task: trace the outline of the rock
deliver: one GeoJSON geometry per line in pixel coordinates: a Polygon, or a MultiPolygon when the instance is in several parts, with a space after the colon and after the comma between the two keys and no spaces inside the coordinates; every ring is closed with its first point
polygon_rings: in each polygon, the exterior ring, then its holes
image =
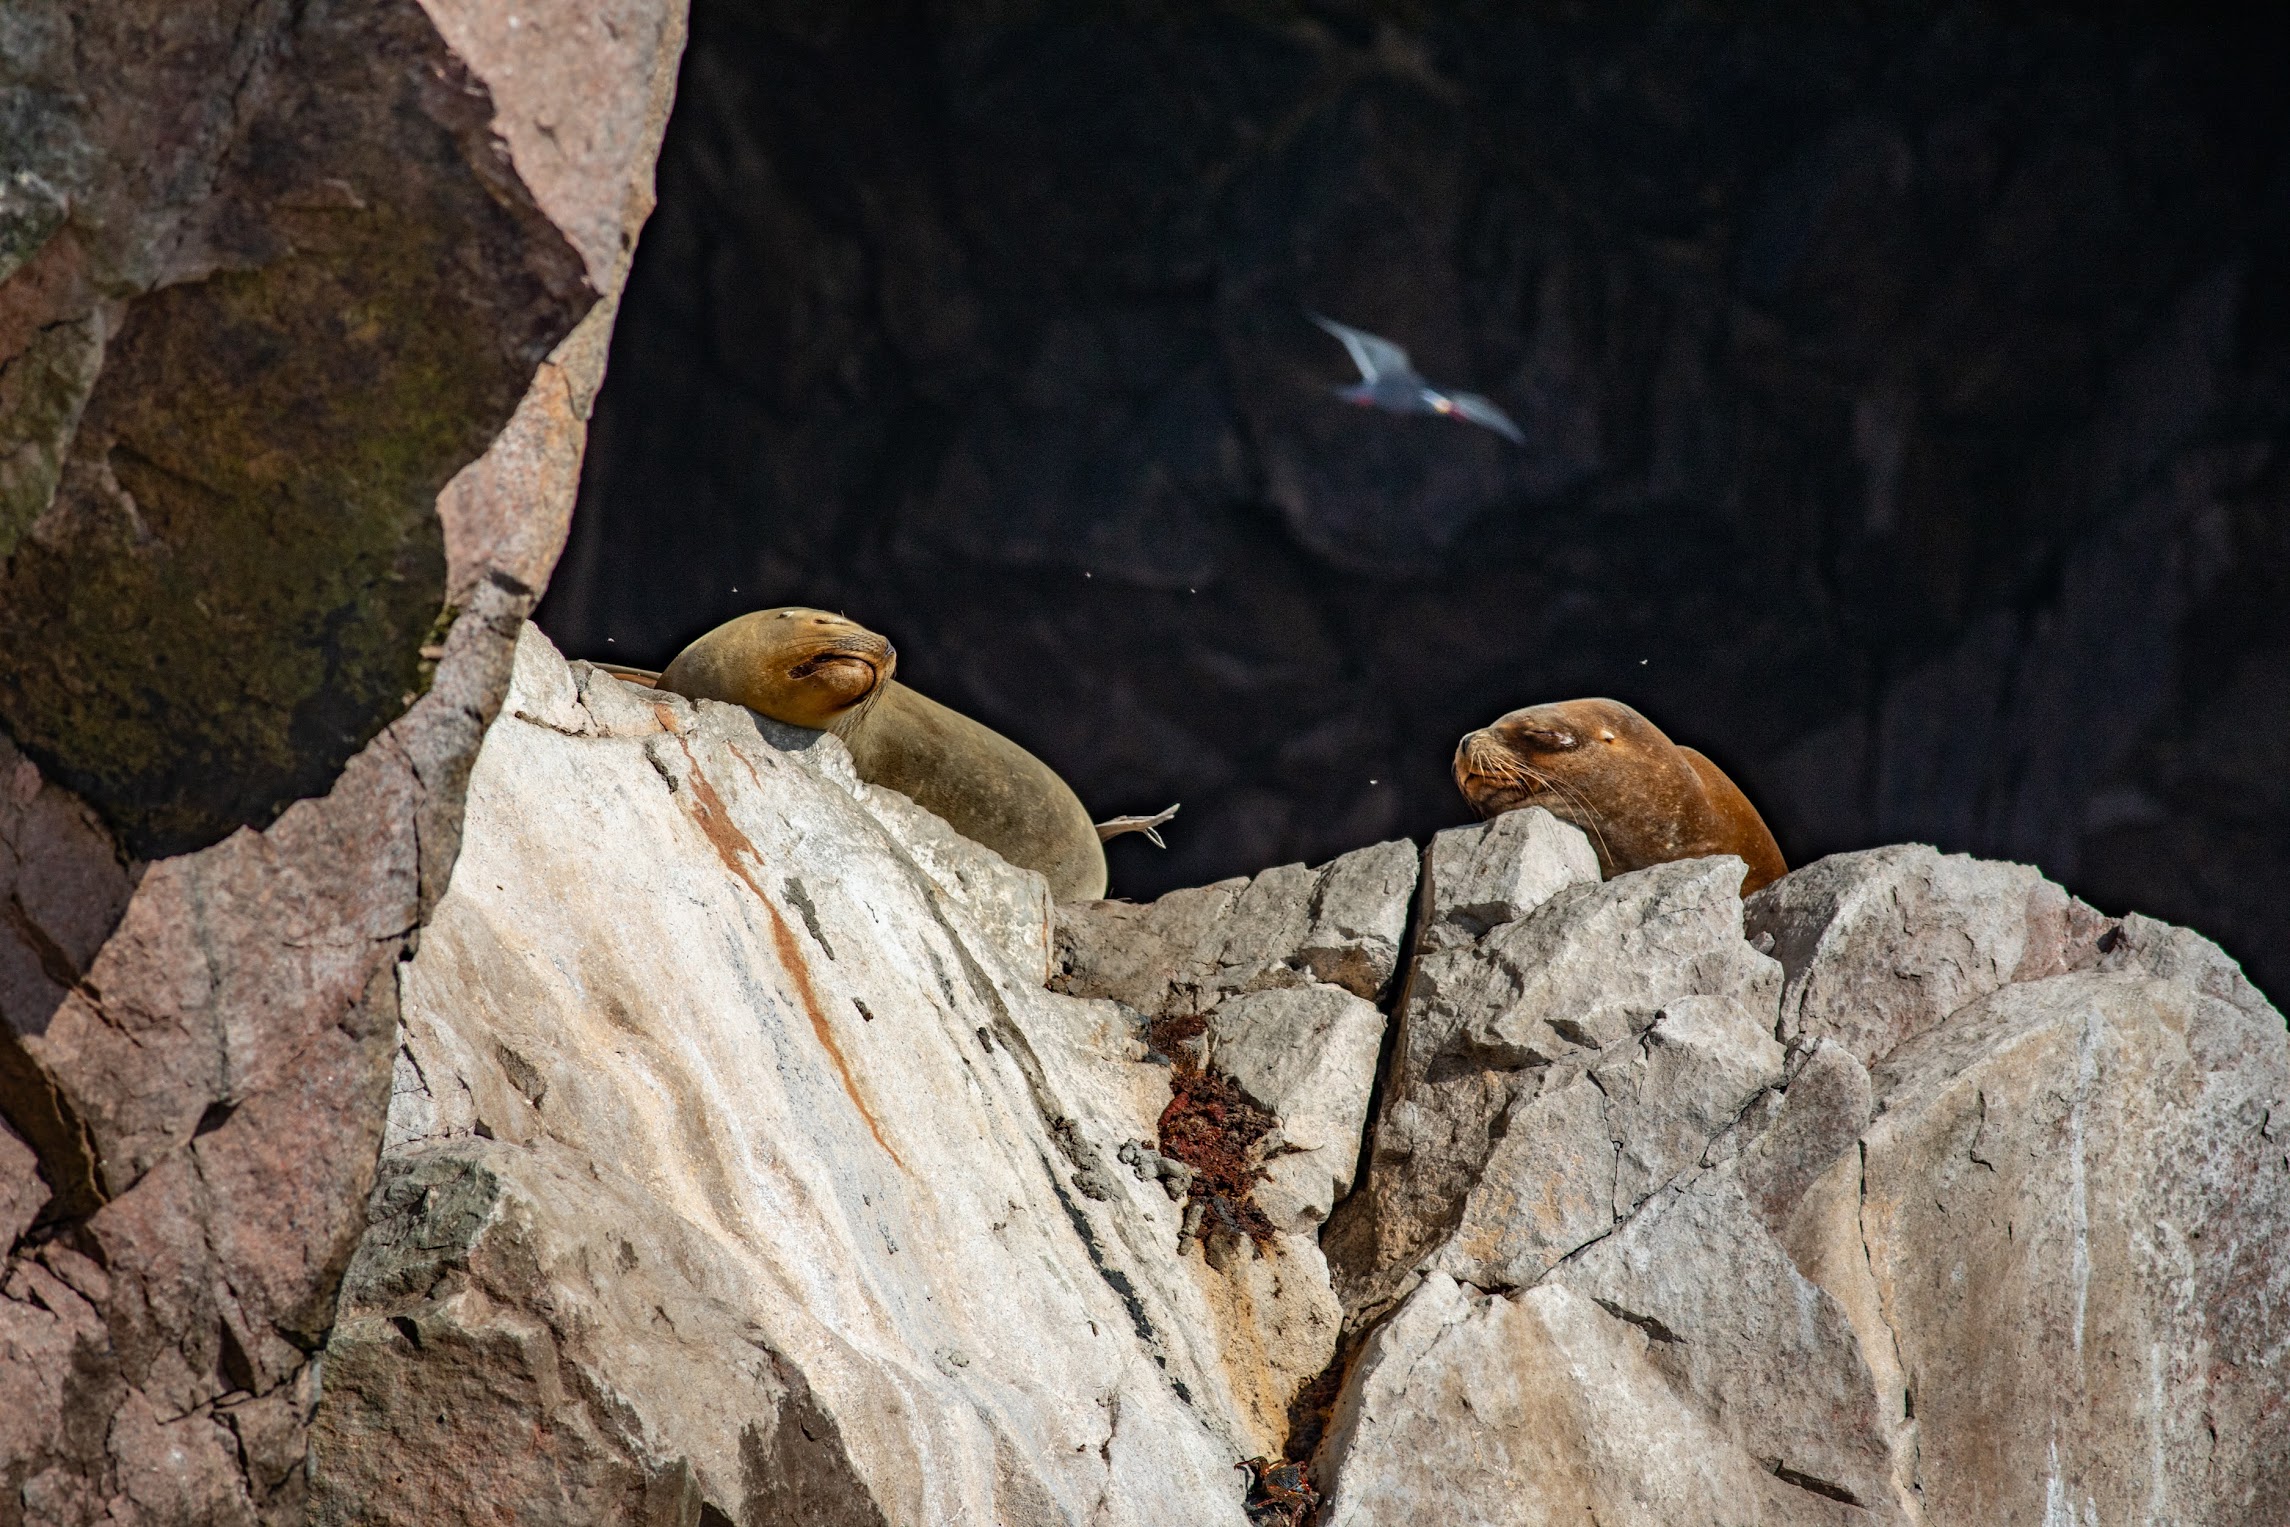
{"type": "Polygon", "coordinates": [[[2101,940],[2097,968],[2109,971],[2138,971],[2187,987],[2234,1007],[2263,1028],[2279,1016],[2265,997],[2246,979],[2239,965],[2208,939],[2190,929],[2174,927],[2133,912],[2101,940]]]}
{"type": "Polygon", "coordinates": [[[1725,1527],[1741,1522],[1845,1524],[1866,1514],[1784,1483],[1717,1429],[1700,1409],[1675,1393],[1648,1353],[1655,1339],[1567,1287],[1552,1285],[1507,1295],[1478,1294],[1435,1272],[1368,1339],[1333,1418],[1325,1455],[1341,1458],[1325,1520],[1333,1527],[1357,1527],[1416,1519],[1544,1527],[1592,1520],[1622,1527],[1725,1527]]]}
{"type": "MultiPolygon", "coordinates": [[[[1131,1167],[1170,1094],[1117,1005],[1043,990],[1042,882],[932,824],[901,797],[859,786],[834,738],[773,728],[735,706],[649,699],[650,733],[600,699],[616,682],[566,666],[528,626],[509,700],[473,772],[461,865],[404,974],[404,1038],[374,1221],[348,1276],[316,1425],[314,1493],[321,1521],[459,1521],[455,1474],[483,1478],[482,1500],[553,1521],[619,1521],[668,1499],[736,1522],[827,1511],[882,1521],[1241,1521],[1238,1458],[1278,1449],[1295,1389],[1329,1361],[1341,1316],[1310,1240],[1288,1239],[1220,1269],[1178,1253],[1179,1204],[1131,1167]],[[543,1441],[504,1455],[496,1440],[512,1421],[543,1441]],[[447,1473],[403,1467],[408,1436],[447,1473]]],[[[1321,1118],[1308,1086],[1274,1071],[1301,1120],[1321,1118]]],[[[1263,1046],[1277,1009],[1234,1029],[1234,1047],[1263,1046]]],[[[1361,1044],[1336,1014],[1332,1047],[1361,1044]]]]}
{"type": "MultiPolygon", "coordinates": [[[[1420,955],[1411,969],[1366,1187],[1332,1224],[1329,1242],[1348,1309],[1356,1319],[1389,1299],[1425,1255],[1457,1277],[1492,1287],[1530,1284],[1685,1166],[1691,1166],[1755,1093],[1781,1080],[1781,1052],[1769,1037],[1781,970],[1743,941],[1735,862],[1722,858],[1664,864],[1598,884],[1579,831],[1554,824],[1503,830],[1507,817],[1470,832],[1483,835],[1476,883],[1564,884],[1524,915],[1492,926],[1475,941],[1420,955]]],[[[1464,926],[1435,900],[1424,925],[1464,926]]]]}
{"type": "Polygon", "coordinates": [[[1833,1038],[1870,1066],[1895,1047],[2002,985],[2089,966],[2109,922],[2027,866],[1987,862],[1911,844],[1832,856],[1782,878],[1750,899],[1745,920],[1751,935],[1768,934],[1787,975],[1780,1037],[1793,1044],[1833,1038]]]}
{"type": "Polygon", "coordinates": [[[38,1174],[38,1156],[12,1130],[0,1125],[0,1241],[12,1246],[34,1222],[52,1198],[52,1191],[38,1174]]]}
{"type": "Polygon", "coordinates": [[[1649,1360],[1752,1460],[1802,1490],[1863,1509],[1869,1522],[1911,1520],[1894,1493],[1891,1421],[1848,1315],[1826,1292],[1803,1276],[1752,1210],[1731,1170],[1720,1168],[1663,1189],[1619,1229],[1570,1258],[1550,1278],[1649,1334],[1649,1360]]]}
{"type": "Polygon", "coordinates": [[[2108,924],[2026,869],[1897,848],[1808,865],[1747,904],[1749,927],[1772,935],[1787,976],[1752,951],[1703,883],[1724,861],[1681,864],[1557,892],[1530,913],[1416,960],[1365,1187],[1339,1208],[1326,1237],[1359,1346],[1314,1465],[1336,1521],[1390,1520],[1431,1501],[1452,1519],[1733,1521],[2270,1520],[2290,1504],[2290,1410],[2266,1353],[2290,1339],[2290,1275],[2274,1252],[2290,1229],[2290,1040],[2282,1020],[2205,939],[2140,917],[2108,924]],[[1607,1441],[1648,1436],[1663,1444],[1617,1455],[1607,1441]]]}
{"type": "MultiPolygon", "coordinates": [[[[578,250],[537,199],[500,131],[545,102],[496,101],[490,88],[524,60],[469,57],[418,4],[322,5],[303,11],[169,7],[166,47],[147,47],[149,19],[133,9],[41,0],[10,20],[20,99],[39,103],[15,140],[72,211],[23,254],[0,327],[0,359],[68,339],[75,353],[40,355],[52,391],[11,399],[11,431],[43,464],[9,482],[10,555],[0,573],[0,719],[47,776],[79,794],[143,857],[186,852],[325,791],[350,759],[428,684],[421,649],[435,640],[451,582],[439,495],[509,427],[539,368],[616,280],[623,249],[594,283],[578,250]]],[[[631,119],[606,183],[627,183],[630,154],[647,167],[659,120],[646,114],[657,36],[630,44],[639,71],[597,107],[604,120],[631,119]]],[[[641,222],[641,209],[614,208],[612,238],[641,222]]],[[[521,52],[579,48],[560,33],[521,52]]]]}
{"type": "MultiPolygon", "coordinates": [[[[1440,1063],[1453,1038],[1434,1001],[1441,980],[1467,979],[1475,963],[1469,942],[1525,916],[1560,889],[1599,882],[1595,855],[1580,831],[1533,807],[1436,835],[1425,859],[1425,876],[1418,900],[1419,939],[1400,1000],[1385,1105],[1372,1130],[1368,1187],[1333,1215],[1324,1241],[1351,1308],[1389,1295],[1387,1275],[1430,1244],[1438,1226],[1451,1224],[1463,1193],[1486,1158],[1489,1130],[1511,1098],[1511,1079],[1483,1065],[1440,1063]],[[1378,1286],[1374,1297],[1362,1292],[1369,1280],[1378,1286]],[[1374,1162],[1386,1163],[1378,1181],[1374,1162]]],[[[1545,1212],[1564,1215],[1562,1206],[1546,1203],[1545,1212]]]]}
{"type": "Polygon", "coordinates": [[[649,201],[651,164],[681,43],[681,5],[633,0],[604,27],[521,6],[531,26],[464,51],[456,5],[162,7],[33,1],[2,21],[15,115],[0,236],[0,541],[0,905],[1,1228],[18,1229],[0,1285],[0,1514],[43,1522],[287,1522],[303,1520],[315,1353],[333,1326],[337,1285],[362,1231],[390,1094],[400,959],[453,872],[465,775],[509,680],[513,637],[561,546],[614,299],[649,201]],[[543,163],[562,103],[525,88],[569,72],[590,83],[573,171],[543,163]]]}
{"type": "Polygon", "coordinates": [[[1802,1059],[1768,1120],[1751,1125],[1750,1139],[1739,1155],[1741,1186],[1762,1223],[1777,1236],[1783,1233],[1811,1186],[1853,1149],[1875,1106],[1868,1072],[1844,1047],[1824,1038],[1802,1059]]]}
{"type": "Polygon", "coordinates": [[[1279,1230],[1312,1232],[1352,1186],[1385,1024],[1384,1015],[1372,1004],[1337,987],[1321,985],[1242,994],[1221,1003],[1208,1023],[1209,1064],[1240,1084],[1250,1096],[1278,1116],[1286,1153],[1273,1156],[1265,1167],[1271,1181],[1256,1199],[1279,1230]]]}
{"type": "Polygon", "coordinates": [[[99,818],[78,798],[44,780],[36,766],[0,735],[0,892],[7,914],[0,936],[0,1112],[33,1154],[28,1164],[0,1163],[0,1180],[10,1184],[3,1197],[47,1207],[52,1215],[85,1216],[100,1205],[106,1192],[74,1089],[59,1086],[40,1058],[47,1030],[77,989],[126,909],[137,875],[121,857],[99,818]]]}
{"type": "Polygon", "coordinates": [[[1728,997],[1687,996],[1665,1003],[1650,1026],[1619,1054],[1603,1059],[1590,1075],[1606,1101],[1607,1123],[1617,1150],[1613,1212],[1618,1221],[1665,1183],[1701,1161],[1705,1151],[1755,1097],[1783,1081],[1783,1051],[1750,1009],[1728,997]]]}
{"type": "Polygon", "coordinates": [[[1400,840],[1339,856],[1321,872],[1308,904],[1308,925],[1294,956],[1314,977],[1372,1001],[1384,998],[1402,953],[1401,941],[1419,870],[1414,845],[1400,840]]]}
{"type": "MultiPolygon", "coordinates": [[[[919,870],[961,904],[974,926],[994,942],[1016,970],[1025,973],[1031,984],[1042,985],[1050,975],[1053,954],[1054,904],[1045,879],[1036,872],[1019,868],[962,836],[940,818],[893,790],[858,782],[854,771],[846,785],[892,833],[919,870]]],[[[823,755],[835,752],[834,739],[823,738],[815,745],[823,755]]],[[[830,764],[822,757],[822,768],[850,767],[844,754],[830,764]]]]}
{"type": "Polygon", "coordinates": [[[2279,1015],[2245,1010],[2187,983],[2129,971],[2065,975],[2003,987],[1897,1051],[1874,1073],[1881,1112],[1864,1136],[1860,1231],[1914,1405],[1916,1476],[1928,1523],[2012,1519],[2267,1520],[2290,1508],[2290,1431],[2275,1354],[2290,1337],[2290,1175],[2281,1120],[2290,1119],[2290,1060],[2279,1015]]]}
{"type": "Polygon", "coordinates": [[[1470,944],[1501,924],[1515,921],[1569,885],[1597,883],[1601,875],[1594,850],[1582,832],[1536,806],[1504,813],[1477,828],[1450,829],[1435,835],[1424,868],[1423,917],[1416,950],[1424,955],[1470,944]]]}
{"type": "Polygon", "coordinates": [[[1123,902],[1069,903],[1057,908],[1055,967],[1050,985],[1071,995],[1114,999],[1143,1014],[1158,1014],[1174,1004],[1195,1005],[1190,992],[1214,967],[1215,950],[1221,946],[1223,925],[1249,881],[1235,879],[1210,886],[1174,891],[1144,906],[1123,902]]]}
{"type": "Polygon", "coordinates": [[[1497,1132],[1457,1210],[1457,1217],[1432,1264],[1466,1281],[1490,1288],[1528,1286],[1578,1248],[1608,1233],[1614,1224],[1615,1145],[1607,1126],[1604,1094],[1588,1077],[1578,1075],[1541,1093],[1519,1097],[1497,1122],[1497,1132]]]}
{"type": "Polygon", "coordinates": [[[1745,942],[1740,912],[1718,895],[1740,871],[1723,856],[1654,866],[1600,885],[1569,887],[1527,917],[1496,931],[1479,947],[1469,967],[1443,976],[1430,1021],[1454,1036],[1454,1041],[1500,1065],[1536,1066],[1595,1053],[1642,1032],[1666,1002],[1688,995],[1731,999],[1756,1019],[1771,1011],[1780,993],[1780,969],[1745,942]]]}
{"type": "Polygon", "coordinates": [[[1142,1012],[1205,1011],[1224,993],[1324,982],[1374,1002],[1384,995],[1396,970],[1416,876],[1416,853],[1408,843],[1392,842],[1348,853],[1317,869],[1289,865],[1208,887],[1176,891],[1146,906],[1106,901],[1058,907],[1058,989],[1072,994],[1113,997],[1142,1012]]]}

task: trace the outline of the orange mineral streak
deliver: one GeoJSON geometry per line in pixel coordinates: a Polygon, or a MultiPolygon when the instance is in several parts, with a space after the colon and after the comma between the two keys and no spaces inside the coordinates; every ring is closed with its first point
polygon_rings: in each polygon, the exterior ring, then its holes
{"type": "Polygon", "coordinates": [[[903,1173],[904,1162],[885,1139],[876,1117],[862,1095],[845,1056],[828,1023],[799,946],[786,919],[749,872],[740,855],[759,863],[762,857],[750,840],[736,827],[717,792],[698,767],[688,745],[679,736],[679,743],[692,767],[688,782],[695,821],[726,867],[752,890],[770,919],[776,951],[793,984],[817,1038],[833,1064],[850,1099],[877,1142],[903,1173]]]}

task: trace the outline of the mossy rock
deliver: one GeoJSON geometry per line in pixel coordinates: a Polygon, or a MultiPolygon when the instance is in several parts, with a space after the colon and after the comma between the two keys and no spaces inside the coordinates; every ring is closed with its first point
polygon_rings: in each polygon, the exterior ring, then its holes
{"type": "Polygon", "coordinates": [[[491,110],[481,90],[424,94],[437,42],[401,19],[313,28],[298,62],[316,80],[288,88],[249,129],[217,194],[243,254],[236,267],[135,298],[110,338],[46,511],[0,557],[0,722],[49,775],[83,795],[143,858],[195,849],[329,788],[347,760],[417,696],[447,592],[437,494],[505,425],[541,361],[592,303],[577,255],[532,204],[482,130],[491,110]]]}

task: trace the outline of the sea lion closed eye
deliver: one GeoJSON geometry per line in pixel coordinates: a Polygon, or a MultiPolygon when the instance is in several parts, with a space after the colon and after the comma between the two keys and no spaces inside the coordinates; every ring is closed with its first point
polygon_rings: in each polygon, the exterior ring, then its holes
{"type": "Polygon", "coordinates": [[[1745,897],[1786,873],[1788,866],[1757,810],[1727,776],[1699,752],[1676,744],[1633,708],[1609,699],[1587,699],[1521,708],[1462,738],[1454,756],[1454,778],[1468,802],[1482,819],[1526,806],[1539,806],[1585,831],[1607,876],[1678,859],[1733,853],[1748,866],[1741,891],[1745,897]]]}

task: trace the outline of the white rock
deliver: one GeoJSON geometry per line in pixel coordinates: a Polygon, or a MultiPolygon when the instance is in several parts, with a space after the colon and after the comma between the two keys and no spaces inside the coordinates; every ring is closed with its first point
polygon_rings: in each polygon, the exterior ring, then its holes
{"type": "Polygon", "coordinates": [[[1874,1109],[1872,1084],[1865,1068],[1842,1046],[1824,1038],[1806,1053],[1768,1120],[1749,1121],[1737,1159],[1742,1187],[1766,1227],[1780,1236],[1814,1183],[1841,1163],[1851,1166],[1857,1193],[1857,1140],[1874,1109]]]}
{"type": "Polygon", "coordinates": [[[1847,1523],[1866,1515],[1778,1480],[1675,1391],[1649,1356],[1649,1337],[1570,1289],[1551,1285],[1508,1296],[1482,1296],[1435,1272],[1370,1336],[1333,1420],[1323,1458],[1334,1463],[1328,1527],[1380,1527],[1417,1522],[1496,1527],[1733,1527],[1745,1523],[1847,1523]]]}
{"type": "Polygon", "coordinates": [[[1859,1506],[1870,1524],[1905,1522],[1909,1508],[1895,1494],[1892,1420],[1851,1321],[1840,1304],[1802,1275],[1752,1211],[1731,1171],[1723,1168],[1668,1187],[1614,1233],[1581,1251],[1550,1276],[1651,1335],[1650,1358],[1743,1452],[1798,1488],[1859,1506]]]}
{"type": "Polygon", "coordinates": [[[2002,986],[2090,965],[2105,920],[2029,867],[1942,854],[1921,845],[1901,845],[1832,856],[1785,876],[1750,899],[1747,914],[1750,934],[1769,934],[1787,976],[1779,1038],[1796,1045],[1827,1037],[1844,1045],[1865,1065],[1873,1065],[1898,1044],[2002,986]]]}
{"type": "Polygon", "coordinates": [[[1430,953],[1471,944],[1497,926],[1518,920],[1568,885],[1597,883],[1601,877],[1596,854],[1580,829],[1562,822],[1539,807],[1507,812],[1478,825],[1445,830],[1435,835],[1424,866],[1423,909],[1417,952],[1430,953]]]}
{"type": "Polygon", "coordinates": [[[1515,1101],[1463,1202],[1460,1217],[1432,1265],[1483,1288],[1529,1286],[1569,1254],[1612,1229],[1616,1150],[1608,1131],[1605,1098],[1595,1083],[1579,1073],[1564,1085],[1515,1101]]]}
{"type": "MultiPolygon", "coordinates": [[[[1476,941],[1417,957],[1408,980],[1383,1116],[1377,1123],[1366,1188],[1331,1219],[1341,1289],[1355,1314],[1386,1302],[1415,1267],[1434,1266],[1486,1287],[1522,1286],[1599,1234],[1676,1172],[1692,1166],[1754,1093],[1779,1081],[1781,1052],[1770,1038],[1782,969],[1744,942],[1737,859],[1714,858],[1673,863],[1555,890],[1524,916],[1494,925],[1476,941]],[[1675,1014],[1668,1034],[1647,1040],[1665,1010],[1675,1014]]],[[[1507,836],[1485,838],[1477,875],[1486,883],[1515,884],[1532,876],[1505,863],[1548,862],[1560,830],[1531,823],[1507,836]]]]}
{"type": "Polygon", "coordinates": [[[1372,1001],[1385,995],[1399,964],[1409,908],[1418,877],[1418,855],[1411,842],[1392,841],[1344,854],[1320,871],[1308,902],[1309,922],[1296,947],[1295,959],[1316,978],[1372,1001]]]}
{"type": "MultiPolygon", "coordinates": [[[[2289,1503],[2290,1407],[2285,1405],[2283,1354],[2290,1351],[2290,1128],[2290,1052],[2281,1018],[2261,1002],[2246,1008],[2184,983],[2134,971],[2072,974],[2007,986],[1899,1048],[1873,1073],[1881,1112],[1865,1134],[1858,1230],[1915,1408],[1916,1481],[1930,1524],[1982,1521],[2254,1521],[2278,1518],[2289,1503]]],[[[2180,971],[2222,975],[2226,962],[2179,938],[2180,971]]]]}
{"type": "MultiPolygon", "coordinates": [[[[1112,1162],[1123,1141],[1150,1138],[1167,1095],[1167,1068],[1134,1062],[1131,1025],[1113,1004],[1058,997],[1039,987],[1047,923],[1039,883],[837,775],[827,740],[782,752],[744,710],[659,700],[591,675],[586,725],[566,709],[567,671],[528,627],[516,691],[478,756],[458,869],[401,982],[406,1047],[374,1220],[348,1279],[318,1424],[320,1474],[376,1452],[419,1432],[429,1468],[468,1463],[531,1519],[618,1521],[663,1490],[744,1521],[871,1505],[889,1523],[1242,1521],[1236,1458],[1270,1449],[1261,1341],[1236,1339],[1223,1275],[1176,1254],[1179,1206],[1112,1162]]],[[[1295,1268],[1239,1306],[1254,1332],[1327,1327],[1315,1368],[1332,1348],[1334,1315],[1323,1277],[1295,1268]]]]}
{"type": "Polygon", "coordinates": [[[1282,1139],[1295,1153],[1276,1156],[1268,1163],[1269,1191],[1260,1191],[1256,1200],[1280,1230],[1308,1232],[1324,1221],[1335,1199],[1351,1190],[1386,1018],[1373,1004],[1331,985],[1252,992],[1226,999],[1216,1010],[1208,1026],[1209,1062],[1279,1117],[1282,1139]]]}
{"type": "Polygon", "coordinates": [[[1708,1146],[1758,1093],[1782,1082],[1784,1052],[1757,1015],[1732,996],[1687,995],[1665,1003],[1643,1034],[1608,1050],[1590,1074],[1605,1099],[1605,1125],[1617,1151],[1612,1211],[1618,1221],[1661,1186],[1700,1162],[1708,1146]]]}
{"type": "Polygon", "coordinates": [[[1722,856],[1663,864],[1558,893],[1529,916],[1493,932],[1481,947],[1482,979],[1458,990],[1451,985],[1442,1000],[1472,1009],[1455,1013],[1464,1042],[1492,1058],[1530,1065],[1601,1048],[1643,1031],[1663,1005],[1683,995],[1731,997],[1759,1016],[1773,1012],[1781,992],[1781,966],[1754,951],[1744,940],[1739,860],[1722,856]]]}
{"type": "Polygon", "coordinates": [[[1416,853],[1407,842],[1389,842],[1349,853],[1313,870],[1299,864],[1275,867],[1254,877],[1173,892],[1148,905],[1111,902],[1065,904],[1057,908],[1057,989],[1076,995],[1114,998],[1144,1013],[1206,1012],[1227,994],[1327,982],[1372,1001],[1384,995],[1398,966],[1400,941],[1415,890],[1416,853]]]}
{"type": "Polygon", "coordinates": [[[1280,1452],[1300,1389],[1324,1369],[1345,1376],[1315,1467],[1334,1523],[1974,1524],[2282,1520],[2290,1430],[2290,1048],[2281,1019],[2206,940],[2138,917],[2114,925],[2025,869],[1892,848],[1807,866],[1743,907],[1735,860],[1684,861],[1597,882],[1579,833],[1529,812],[1436,839],[1367,1179],[1348,1196],[1417,860],[1404,843],[1130,905],[1051,909],[1043,887],[897,796],[859,783],[834,739],[632,687],[558,658],[528,632],[508,705],[476,763],[460,866],[401,981],[404,1033],[373,1220],[349,1272],[309,1455],[322,1520],[414,1521],[385,1482],[446,1479],[505,1516],[553,1523],[858,1520],[891,1523],[1241,1523],[1239,1457],[1280,1452]],[[1198,1054],[1282,1121],[1258,1200],[1284,1232],[1177,1255],[1183,1174],[1155,1153],[1171,1068],[1145,1060],[1140,1017],[1203,1016],[1198,1054]],[[1346,1320],[1363,1341],[1349,1367],[1330,1368],[1346,1320]]]}

